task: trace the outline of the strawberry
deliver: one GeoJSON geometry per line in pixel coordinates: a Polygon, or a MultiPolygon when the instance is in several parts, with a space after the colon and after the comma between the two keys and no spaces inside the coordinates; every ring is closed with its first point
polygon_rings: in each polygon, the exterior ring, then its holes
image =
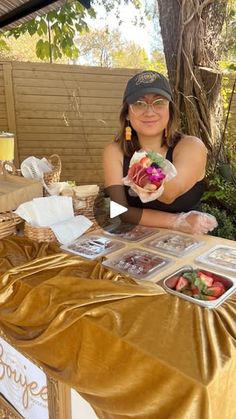
{"type": "Polygon", "coordinates": [[[176,288],[176,285],[179,279],[179,277],[177,276],[170,278],[166,281],[166,284],[169,288],[174,289],[176,288]]]}
{"type": "Polygon", "coordinates": [[[182,276],[180,276],[177,283],[176,288],[177,291],[181,291],[183,288],[187,287],[189,283],[187,279],[182,276]]]}
{"type": "Polygon", "coordinates": [[[215,287],[216,286],[221,288],[222,290],[222,294],[225,292],[225,288],[222,282],[218,281],[214,281],[212,285],[213,286],[215,287]]]}
{"type": "Polygon", "coordinates": [[[150,166],[151,162],[150,158],[146,156],[142,158],[139,162],[142,166],[142,167],[146,168],[150,166]]]}
{"type": "Polygon", "coordinates": [[[225,292],[223,291],[221,286],[217,286],[213,285],[215,286],[208,287],[207,292],[207,296],[213,296],[217,298],[220,296],[225,292]]]}
{"type": "Polygon", "coordinates": [[[191,284],[191,287],[192,295],[199,295],[199,291],[198,287],[197,287],[193,284],[191,284]]]}
{"type": "Polygon", "coordinates": [[[197,273],[198,277],[204,282],[207,287],[211,287],[213,283],[213,278],[209,275],[204,274],[204,273],[200,271],[198,272],[197,273]]]}

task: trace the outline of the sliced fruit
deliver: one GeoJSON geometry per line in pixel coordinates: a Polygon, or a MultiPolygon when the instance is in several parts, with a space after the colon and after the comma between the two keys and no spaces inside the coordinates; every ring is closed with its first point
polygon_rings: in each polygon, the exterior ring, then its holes
{"type": "Polygon", "coordinates": [[[180,276],[176,285],[176,289],[177,291],[181,291],[181,290],[189,285],[188,280],[182,276],[180,276]]]}
{"type": "Polygon", "coordinates": [[[199,295],[199,288],[197,287],[193,284],[191,284],[191,290],[193,295],[199,295]]]}
{"type": "Polygon", "coordinates": [[[225,292],[223,291],[221,286],[211,286],[213,287],[208,287],[207,291],[207,295],[209,296],[213,296],[217,298],[223,294],[225,292]]]}
{"type": "Polygon", "coordinates": [[[207,275],[203,273],[200,270],[197,274],[200,278],[205,284],[208,287],[212,286],[213,282],[213,278],[209,275],[207,275]]]}
{"type": "Polygon", "coordinates": [[[142,158],[139,162],[142,166],[142,167],[146,168],[150,166],[151,161],[149,157],[146,156],[142,158]]]}
{"type": "Polygon", "coordinates": [[[212,285],[213,286],[215,287],[216,286],[221,288],[224,294],[225,291],[225,288],[222,282],[218,281],[214,281],[212,285]]]}
{"type": "Polygon", "coordinates": [[[179,277],[177,276],[169,278],[166,280],[166,284],[169,288],[174,289],[175,289],[177,283],[179,279],[179,277]]]}

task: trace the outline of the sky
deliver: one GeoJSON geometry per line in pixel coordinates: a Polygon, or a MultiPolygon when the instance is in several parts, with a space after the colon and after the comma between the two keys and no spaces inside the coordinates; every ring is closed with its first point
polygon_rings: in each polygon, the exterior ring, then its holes
{"type": "MultiPolygon", "coordinates": [[[[100,6],[99,8],[95,8],[97,15],[96,19],[89,19],[88,23],[90,27],[95,29],[104,27],[107,25],[112,30],[119,29],[122,34],[123,38],[129,41],[133,41],[137,44],[145,49],[149,55],[154,45],[160,50],[162,50],[162,45],[161,36],[157,37],[156,33],[156,29],[154,27],[153,20],[144,19],[144,27],[137,26],[133,22],[137,13],[139,13],[144,16],[144,5],[141,12],[137,12],[137,11],[132,3],[128,5],[123,5],[120,9],[120,17],[122,21],[122,24],[120,24],[114,13],[107,16],[104,9],[100,6]]],[[[149,6],[153,8],[156,3],[156,0],[146,0],[149,6]]]]}

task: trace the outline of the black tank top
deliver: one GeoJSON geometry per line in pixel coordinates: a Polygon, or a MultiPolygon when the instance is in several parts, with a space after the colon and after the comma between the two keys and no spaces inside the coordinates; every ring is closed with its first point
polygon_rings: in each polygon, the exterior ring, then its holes
{"type": "MultiPolygon", "coordinates": [[[[172,213],[187,212],[191,210],[200,210],[200,200],[203,194],[204,190],[204,179],[195,184],[191,189],[182,195],[178,197],[175,201],[170,204],[166,204],[156,200],[147,203],[143,203],[138,197],[131,196],[129,193],[129,187],[125,186],[126,197],[129,205],[134,207],[145,208],[153,209],[172,213]]],[[[131,157],[124,156],[123,163],[123,174],[124,178],[127,174],[131,157]]],[[[166,157],[171,163],[172,161],[173,152],[174,148],[169,148],[167,152],[166,157]]]]}

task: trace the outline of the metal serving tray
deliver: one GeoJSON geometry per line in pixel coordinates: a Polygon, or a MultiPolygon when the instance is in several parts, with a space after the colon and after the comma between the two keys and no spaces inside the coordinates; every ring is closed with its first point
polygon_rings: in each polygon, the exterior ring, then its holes
{"type": "Polygon", "coordinates": [[[199,267],[194,266],[186,265],[166,277],[160,281],[157,282],[157,284],[162,286],[166,291],[174,295],[193,303],[210,309],[215,308],[222,304],[226,300],[236,291],[236,281],[232,278],[228,276],[217,274],[208,270],[199,269],[199,267]],[[190,272],[196,269],[207,275],[209,274],[213,276],[216,281],[222,282],[226,290],[222,295],[215,300],[209,301],[203,300],[189,296],[173,289],[174,284],[176,285],[178,278],[186,272],[190,272]]]}
{"type": "Polygon", "coordinates": [[[123,274],[133,277],[137,279],[148,279],[159,272],[171,263],[171,260],[162,256],[144,249],[136,248],[132,248],[132,249],[120,252],[117,256],[113,256],[104,261],[103,265],[123,274]]]}
{"type": "Polygon", "coordinates": [[[222,269],[230,272],[236,275],[236,247],[227,246],[223,245],[216,245],[210,249],[206,252],[196,258],[195,261],[203,264],[206,266],[214,267],[214,269],[222,269]]]}
{"type": "Polygon", "coordinates": [[[189,253],[197,248],[205,242],[196,240],[193,236],[187,235],[172,232],[168,233],[160,234],[153,239],[146,241],[143,245],[153,250],[157,250],[163,253],[167,253],[172,255],[181,257],[189,253]]]}
{"type": "Polygon", "coordinates": [[[92,234],[88,235],[84,235],[68,245],[61,246],[62,249],[68,252],[78,255],[87,259],[95,259],[99,257],[115,251],[120,249],[126,246],[122,242],[96,234],[97,235],[92,234]]]}
{"type": "Polygon", "coordinates": [[[106,226],[105,230],[107,231],[103,234],[105,234],[119,239],[122,240],[130,242],[138,242],[143,240],[159,232],[160,230],[153,228],[140,225],[136,225],[120,223],[115,225],[106,226]]]}

